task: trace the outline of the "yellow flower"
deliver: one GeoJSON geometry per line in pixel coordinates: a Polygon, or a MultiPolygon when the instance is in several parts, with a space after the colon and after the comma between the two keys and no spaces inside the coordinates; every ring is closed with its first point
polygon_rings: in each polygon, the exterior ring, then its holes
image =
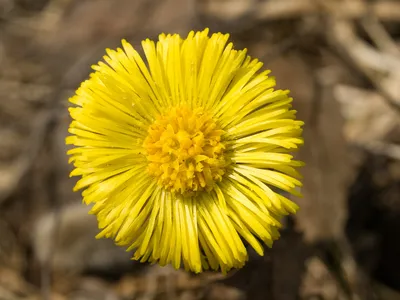
{"type": "Polygon", "coordinates": [[[274,90],[275,79],[268,76],[269,71],[260,71],[263,63],[249,57],[244,50],[236,51],[228,40],[229,35],[218,33],[210,36],[207,29],[200,32],[190,32],[185,40],[178,35],[161,35],[156,43],[148,39],[142,42],[146,63],[128,42],[122,41],[122,49],[108,50],[104,60],[93,67],[95,71],[81,86],[70,100],[75,105],[69,109],[72,118],[66,143],[76,146],[67,152],[75,167],[70,176],[81,176],[74,190],[84,189],[82,198],[86,204],[94,203],[90,213],[96,214],[101,231],[97,237],[112,238],[118,245],[127,246],[129,251],[135,250],[133,258],[142,262],[148,261],[162,265],[171,264],[176,268],[180,266],[197,273],[209,268],[226,272],[232,268],[241,268],[248,258],[244,241],[251,245],[259,255],[263,255],[262,242],[271,247],[274,240],[278,239],[281,216],[296,212],[298,206],[283,196],[278,190],[297,195],[296,187],[301,186],[300,175],[295,169],[303,164],[288,154],[304,142],[301,137],[303,122],[296,120],[288,91],[274,90]]]}

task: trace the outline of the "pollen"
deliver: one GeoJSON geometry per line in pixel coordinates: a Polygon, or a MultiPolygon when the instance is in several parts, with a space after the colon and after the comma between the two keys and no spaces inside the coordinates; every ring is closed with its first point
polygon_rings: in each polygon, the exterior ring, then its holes
{"type": "Polygon", "coordinates": [[[159,116],[152,125],[148,128],[148,135],[143,144],[148,162],[148,166],[147,171],[157,179],[159,185],[174,193],[179,193],[183,195],[204,190],[211,191],[217,181],[221,181],[227,165],[227,161],[224,152],[225,147],[221,139],[224,131],[220,129],[210,115],[199,108],[192,110],[186,107],[178,107],[170,110],[167,114],[159,116]]]}

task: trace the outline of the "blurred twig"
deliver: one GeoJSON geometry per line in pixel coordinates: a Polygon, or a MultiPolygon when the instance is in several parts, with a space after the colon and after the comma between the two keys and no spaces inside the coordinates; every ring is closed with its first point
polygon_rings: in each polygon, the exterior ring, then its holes
{"type": "Polygon", "coordinates": [[[269,62],[284,54],[292,49],[297,46],[302,39],[313,31],[314,29],[309,26],[303,26],[297,31],[296,31],[290,36],[284,39],[280,42],[271,47],[271,49],[264,54],[260,59],[260,61],[262,61],[267,64],[269,62]]]}
{"type": "Polygon", "coordinates": [[[383,78],[390,78],[390,76],[396,76],[392,73],[400,71],[400,57],[379,52],[370,47],[355,34],[354,29],[351,23],[341,18],[337,18],[333,16],[329,18],[328,25],[329,30],[328,35],[328,40],[332,46],[338,50],[344,57],[344,59],[350,61],[362,75],[369,79],[371,83],[384,98],[391,107],[400,113],[400,99],[398,99],[393,95],[393,91],[383,84],[383,78]]]}
{"type": "MultiPolygon", "coordinates": [[[[41,267],[41,288],[43,300],[51,300],[51,295],[52,269],[52,265],[54,253],[59,232],[61,213],[61,206],[58,195],[57,190],[59,175],[58,169],[56,167],[56,160],[55,156],[56,150],[53,143],[48,143],[52,145],[50,150],[51,156],[50,158],[52,162],[51,166],[51,170],[48,176],[47,181],[47,190],[48,198],[51,199],[54,212],[53,218],[55,219],[54,223],[54,227],[52,230],[52,234],[50,246],[48,250],[48,255],[45,260],[41,267]]],[[[55,134],[55,126],[53,126],[49,135],[51,139],[55,134]]]]}
{"type": "Polygon", "coordinates": [[[378,155],[383,155],[391,158],[396,160],[400,160],[400,146],[398,145],[383,142],[377,141],[371,141],[371,142],[364,144],[358,144],[356,145],[360,147],[367,150],[368,151],[378,155]]]}
{"type": "Polygon", "coordinates": [[[367,33],[371,39],[381,51],[394,55],[399,56],[400,52],[399,48],[393,40],[390,35],[385,29],[375,15],[370,13],[360,20],[360,22],[364,29],[367,33]]]}
{"type": "Polygon", "coordinates": [[[23,153],[19,159],[10,167],[12,173],[12,177],[9,181],[7,186],[1,191],[0,196],[0,205],[4,203],[12,194],[21,183],[24,177],[32,167],[41,149],[45,139],[47,135],[51,130],[54,124],[55,119],[55,115],[53,111],[45,111],[38,114],[33,123],[31,134],[27,141],[25,145],[25,149],[23,153]]]}
{"type": "MultiPolygon", "coordinates": [[[[315,0],[305,0],[301,1],[295,0],[280,0],[278,1],[266,1],[259,5],[255,17],[258,20],[263,21],[267,21],[298,18],[310,15],[314,15],[323,12],[319,6],[315,4],[315,0]]],[[[392,1],[388,0],[378,1],[369,7],[364,1],[348,0],[346,1],[342,1],[339,6],[335,1],[336,5],[332,6],[336,14],[340,14],[342,18],[351,19],[356,19],[365,16],[369,8],[377,18],[381,20],[392,21],[400,21],[400,2],[392,1]]]]}

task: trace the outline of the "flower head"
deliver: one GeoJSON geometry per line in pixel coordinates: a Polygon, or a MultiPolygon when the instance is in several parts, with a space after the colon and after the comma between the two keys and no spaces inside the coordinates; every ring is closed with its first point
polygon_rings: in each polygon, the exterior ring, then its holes
{"type": "Polygon", "coordinates": [[[94,203],[90,213],[96,214],[101,231],[97,237],[112,238],[117,244],[135,250],[133,259],[178,267],[197,272],[210,268],[224,272],[244,265],[248,257],[244,241],[251,245],[258,254],[263,255],[263,243],[270,247],[279,236],[280,220],[282,216],[296,212],[298,206],[283,196],[278,190],[297,195],[296,187],[301,186],[300,175],[295,169],[303,164],[289,154],[304,142],[301,137],[303,122],[296,120],[287,91],[274,90],[275,79],[268,76],[269,71],[260,71],[263,63],[249,57],[245,50],[235,51],[227,36],[220,33],[209,35],[207,30],[190,33],[185,40],[178,35],[161,35],[156,43],[147,39],[142,44],[146,62],[126,40],[121,41],[123,49],[108,50],[104,60],[93,67],[95,71],[81,86],[70,100],[75,105],[69,109],[72,118],[66,143],[76,146],[67,152],[75,167],[70,176],[81,176],[74,190],[84,189],[82,198],[86,204],[94,203]]]}

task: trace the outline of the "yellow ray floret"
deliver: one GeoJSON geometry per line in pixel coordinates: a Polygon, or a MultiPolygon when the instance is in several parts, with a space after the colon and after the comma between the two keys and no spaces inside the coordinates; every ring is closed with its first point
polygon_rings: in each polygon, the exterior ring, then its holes
{"type": "Polygon", "coordinates": [[[296,119],[296,112],[292,108],[288,91],[274,90],[275,79],[269,76],[269,71],[260,71],[263,63],[249,57],[244,50],[233,50],[233,43],[228,43],[228,35],[219,33],[210,35],[207,29],[200,32],[190,32],[185,40],[176,34],[170,35],[161,34],[158,41],[144,40],[142,44],[146,60],[126,41],[122,40],[122,49],[108,50],[104,60],[93,67],[94,71],[69,101],[75,105],[69,109],[72,118],[66,143],[74,146],[67,153],[75,167],[70,176],[81,176],[74,189],[81,189],[84,202],[93,205],[91,213],[96,214],[101,231],[97,237],[112,238],[117,244],[134,251],[133,259],[164,265],[168,264],[198,273],[206,269],[220,270],[225,273],[231,269],[243,267],[248,258],[245,242],[263,256],[263,244],[270,247],[279,236],[280,220],[283,216],[297,212],[298,206],[284,196],[282,192],[300,196],[298,189],[301,185],[301,176],[297,169],[304,164],[294,159],[290,152],[296,150],[302,143],[302,122],[296,119]]]}

